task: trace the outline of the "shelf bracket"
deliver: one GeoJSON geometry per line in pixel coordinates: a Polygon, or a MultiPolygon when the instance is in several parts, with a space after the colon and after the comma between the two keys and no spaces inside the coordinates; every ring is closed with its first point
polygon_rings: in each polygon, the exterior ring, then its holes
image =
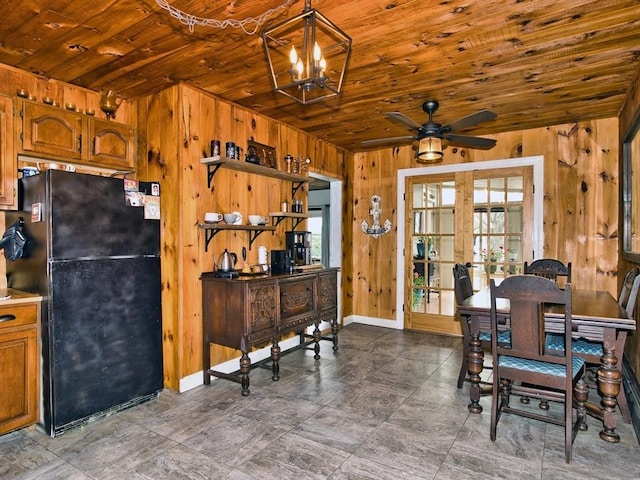
{"type": "Polygon", "coordinates": [[[213,165],[211,164],[207,164],[207,169],[208,187],[210,190],[213,178],[218,170],[222,165],[223,164],[217,164],[213,165]]]}
{"type": "Polygon", "coordinates": [[[293,181],[292,184],[292,198],[294,197],[296,193],[306,182],[307,181],[293,181]]]}
{"type": "Polygon", "coordinates": [[[249,249],[250,251],[253,243],[262,232],[266,230],[250,230],[249,233],[249,249]]]}
{"type": "Polygon", "coordinates": [[[272,226],[276,227],[287,217],[281,216],[274,216],[271,218],[275,219],[275,225],[272,226]]]}
{"type": "Polygon", "coordinates": [[[205,252],[209,251],[208,250],[208,246],[210,242],[213,238],[218,232],[220,230],[214,229],[206,229],[204,230],[205,234],[205,252]]]}
{"type": "Polygon", "coordinates": [[[294,231],[303,220],[306,220],[303,218],[292,218],[292,231],[294,231]]]}

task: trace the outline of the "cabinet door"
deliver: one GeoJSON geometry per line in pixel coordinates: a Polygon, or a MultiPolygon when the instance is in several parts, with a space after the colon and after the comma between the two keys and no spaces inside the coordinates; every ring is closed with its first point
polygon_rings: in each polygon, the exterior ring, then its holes
{"type": "Polygon", "coordinates": [[[301,328],[302,327],[313,323],[316,311],[315,296],[315,276],[283,280],[279,282],[280,290],[280,320],[279,333],[284,334],[301,328]]]}
{"type": "Polygon", "coordinates": [[[16,193],[17,181],[17,160],[14,151],[14,139],[13,134],[14,128],[13,103],[10,97],[0,96],[0,208],[5,209],[17,209],[17,197],[16,193]]]}
{"type": "Polygon", "coordinates": [[[277,318],[276,293],[276,282],[270,281],[267,283],[258,283],[250,284],[248,288],[249,322],[250,322],[251,342],[256,343],[271,340],[273,336],[277,318]]]}
{"type": "Polygon", "coordinates": [[[102,166],[123,169],[133,169],[134,159],[135,138],[134,129],[129,126],[95,118],[88,118],[88,137],[91,144],[88,149],[88,163],[102,166]]]}
{"type": "Polygon", "coordinates": [[[322,273],[318,275],[318,310],[321,312],[329,312],[330,316],[332,311],[334,316],[337,308],[337,276],[336,272],[331,272],[327,273],[322,273]]]}
{"type": "Polygon", "coordinates": [[[82,136],[82,116],[78,113],[51,106],[23,100],[22,117],[23,125],[21,137],[22,141],[22,150],[47,155],[61,157],[68,160],[79,160],[82,154],[81,150],[82,136]]]}
{"type": "Polygon", "coordinates": [[[36,422],[38,417],[37,370],[37,361],[38,357],[36,337],[37,327],[23,329],[0,329],[0,364],[2,368],[0,372],[0,414],[0,434],[14,430],[36,422]]]}

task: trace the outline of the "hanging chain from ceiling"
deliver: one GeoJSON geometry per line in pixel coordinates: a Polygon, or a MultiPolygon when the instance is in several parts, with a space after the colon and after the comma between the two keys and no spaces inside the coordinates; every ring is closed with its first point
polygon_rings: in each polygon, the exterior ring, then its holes
{"type": "Polygon", "coordinates": [[[168,0],[155,0],[158,5],[169,12],[171,16],[175,18],[183,24],[188,26],[190,32],[193,32],[196,25],[225,29],[226,27],[241,28],[245,34],[250,35],[255,34],[260,26],[265,23],[268,17],[278,11],[287,8],[297,0],[286,0],[279,6],[268,10],[256,17],[248,17],[242,20],[233,19],[221,20],[199,17],[185,12],[174,7],[169,4],[168,0]]]}

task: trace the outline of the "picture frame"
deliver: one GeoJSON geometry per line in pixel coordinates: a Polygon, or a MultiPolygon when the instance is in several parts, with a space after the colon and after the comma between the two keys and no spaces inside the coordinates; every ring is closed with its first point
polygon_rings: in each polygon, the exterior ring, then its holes
{"type": "Polygon", "coordinates": [[[254,151],[257,156],[260,160],[260,165],[272,168],[278,168],[277,157],[276,152],[276,148],[250,140],[248,143],[247,154],[249,154],[254,151]]]}

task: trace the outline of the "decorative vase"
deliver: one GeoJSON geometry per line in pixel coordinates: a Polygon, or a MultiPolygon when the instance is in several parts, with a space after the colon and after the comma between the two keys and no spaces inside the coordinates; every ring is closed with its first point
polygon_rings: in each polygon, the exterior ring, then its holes
{"type": "Polygon", "coordinates": [[[494,258],[492,259],[490,259],[485,265],[485,271],[491,273],[491,274],[496,273],[497,269],[497,265],[494,263],[490,263],[498,260],[494,258]]]}

